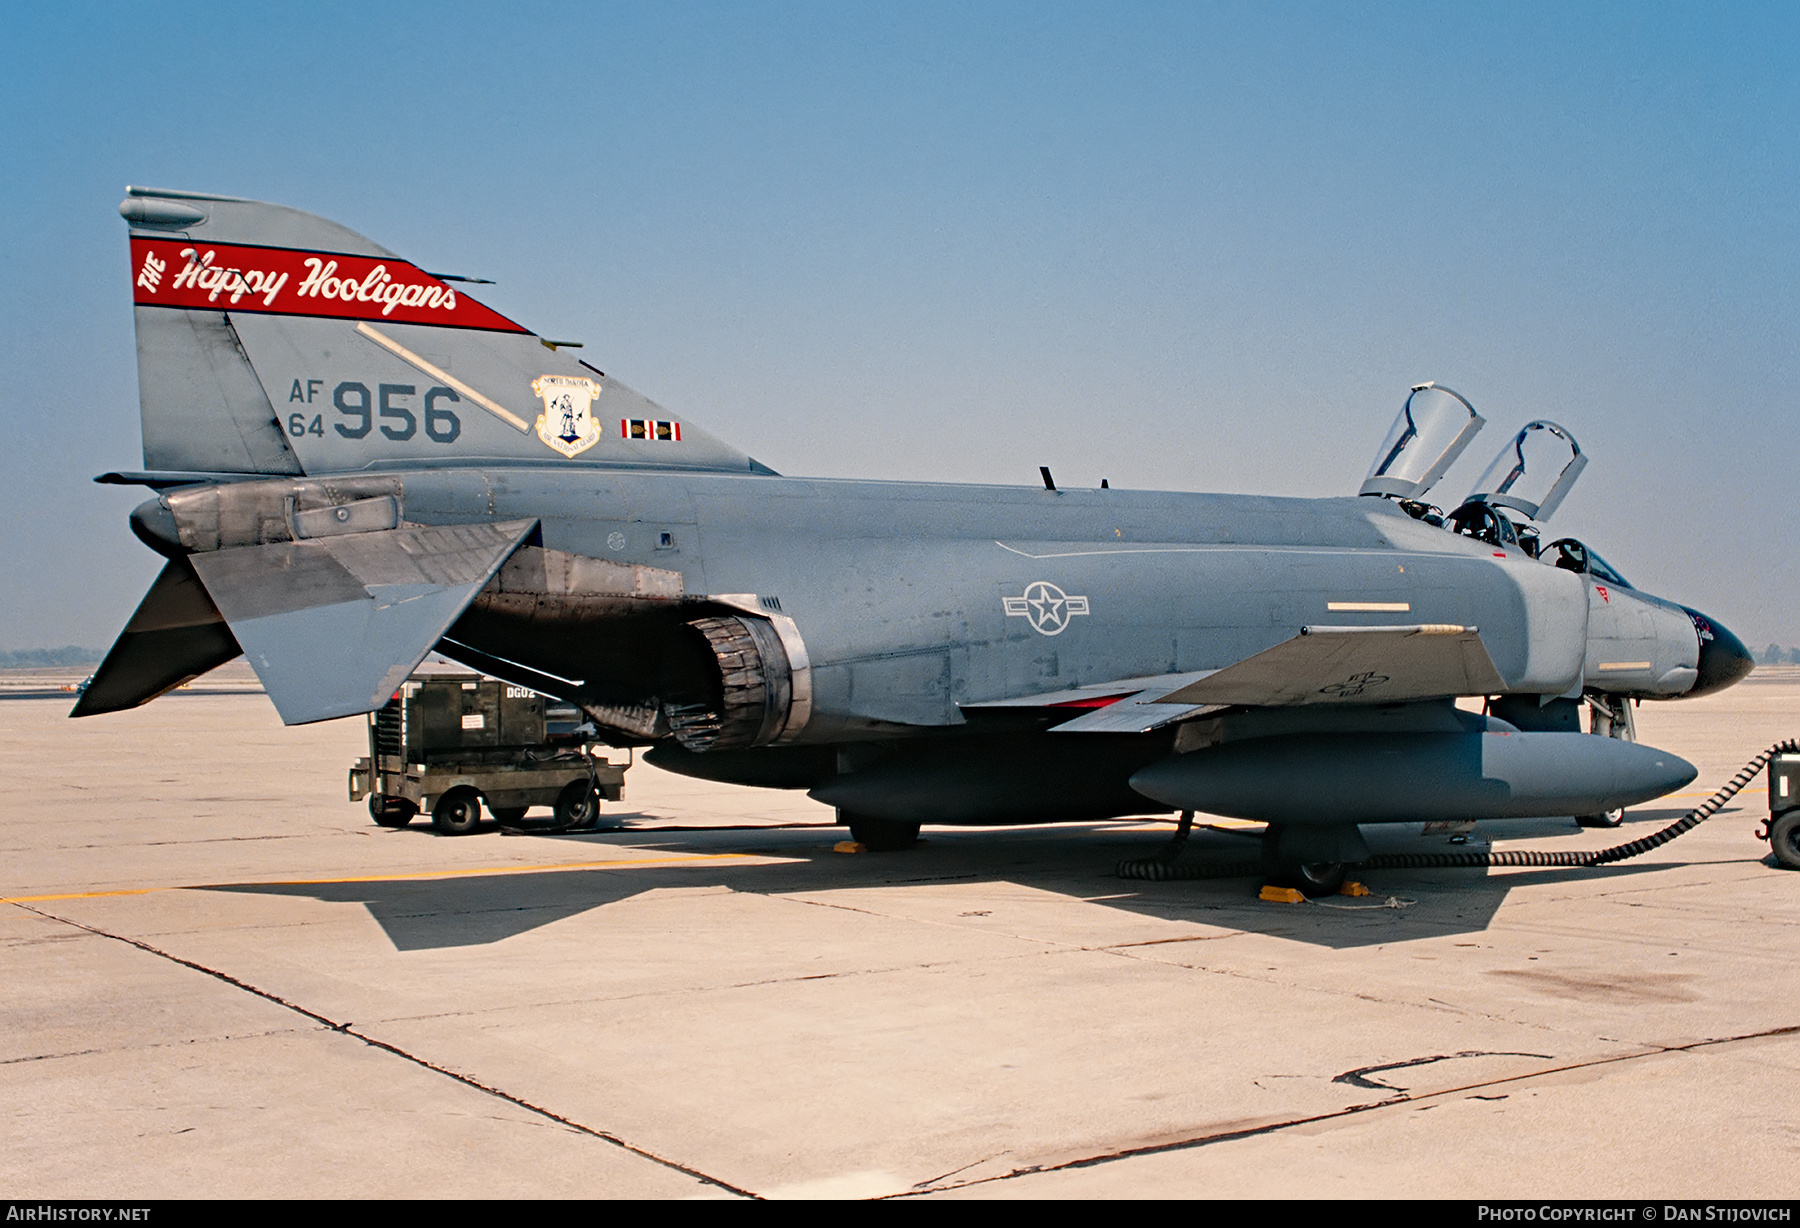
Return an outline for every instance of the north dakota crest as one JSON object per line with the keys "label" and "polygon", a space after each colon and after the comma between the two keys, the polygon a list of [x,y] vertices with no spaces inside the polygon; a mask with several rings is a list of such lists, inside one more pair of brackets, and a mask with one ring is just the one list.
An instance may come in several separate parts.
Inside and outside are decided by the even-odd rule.
{"label": "north dakota crest", "polygon": [[603,389],[600,384],[587,378],[545,374],[532,381],[531,390],[542,399],[543,410],[536,422],[536,433],[543,443],[567,457],[572,457],[592,446],[600,438],[600,428],[592,413],[592,405]]}

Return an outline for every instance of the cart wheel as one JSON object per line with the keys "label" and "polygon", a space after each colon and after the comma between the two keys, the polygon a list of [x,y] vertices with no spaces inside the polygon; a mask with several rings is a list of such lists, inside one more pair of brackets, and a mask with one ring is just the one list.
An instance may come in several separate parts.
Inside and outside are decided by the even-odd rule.
{"label": "cart wheel", "polygon": [[529,807],[510,807],[494,808],[490,806],[490,811],[497,822],[504,826],[516,827],[521,824]]}
{"label": "cart wheel", "polygon": [[375,823],[386,828],[402,828],[407,826],[418,811],[416,804],[406,799],[371,793],[368,800],[369,811]]}
{"label": "cart wheel", "polygon": [[434,807],[432,821],[437,831],[445,835],[461,835],[473,832],[479,824],[481,813],[481,802],[479,793],[471,787],[460,786],[451,789],[441,796]]}
{"label": "cart wheel", "polygon": [[591,782],[586,780],[577,780],[569,783],[560,793],[554,807],[554,814],[558,827],[566,830],[586,828],[595,824],[598,820],[600,805]]}
{"label": "cart wheel", "polygon": [[1791,809],[1771,819],[1768,826],[1770,844],[1777,862],[1783,867],[1791,870],[1800,869],[1800,809]]}

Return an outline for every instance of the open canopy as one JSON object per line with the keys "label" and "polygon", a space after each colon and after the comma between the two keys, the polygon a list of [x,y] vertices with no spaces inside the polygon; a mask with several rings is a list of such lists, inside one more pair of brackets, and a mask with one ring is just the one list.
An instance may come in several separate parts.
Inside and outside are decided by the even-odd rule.
{"label": "open canopy", "polygon": [[1465,449],[1485,422],[1465,398],[1450,390],[1428,382],[1412,388],[1358,493],[1416,499],[1428,491]]}
{"label": "open canopy", "polygon": [[1479,479],[1464,502],[1480,502],[1512,508],[1533,519],[1546,522],[1569,492],[1588,460],[1569,431],[1545,419],[1528,422],[1500,452]]}

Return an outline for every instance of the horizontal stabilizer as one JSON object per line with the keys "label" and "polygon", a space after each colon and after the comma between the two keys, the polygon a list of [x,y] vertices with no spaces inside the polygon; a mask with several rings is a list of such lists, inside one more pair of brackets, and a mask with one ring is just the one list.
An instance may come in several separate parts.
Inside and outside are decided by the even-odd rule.
{"label": "horizontal stabilizer", "polygon": [[415,526],[229,549],[192,556],[191,562],[286,724],[298,724],[372,711],[385,703],[538,522],[524,521],[439,527]]}
{"label": "horizontal stabilizer", "polygon": [[1254,706],[1325,704],[1382,704],[1441,697],[1494,694],[1507,688],[1474,627],[1455,624],[1364,627],[1306,627],[1295,637],[1161,697],[1159,704],[1224,704]]}
{"label": "horizontal stabilizer", "polygon": [[165,566],[69,714],[78,717],[131,709],[237,657],[242,649],[185,558],[175,558]]}

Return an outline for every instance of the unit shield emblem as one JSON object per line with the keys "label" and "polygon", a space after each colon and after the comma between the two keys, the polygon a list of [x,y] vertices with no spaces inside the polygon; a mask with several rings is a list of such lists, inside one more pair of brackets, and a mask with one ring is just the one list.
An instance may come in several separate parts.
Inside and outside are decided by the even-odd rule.
{"label": "unit shield emblem", "polygon": [[536,433],[543,443],[567,457],[573,457],[596,443],[600,436],[600,428],[591,411],[593,402],[601,393],[603,386],[588,378],[545,374],[532,381],[531,390],[542,399],[543,411],[536,421]]}

